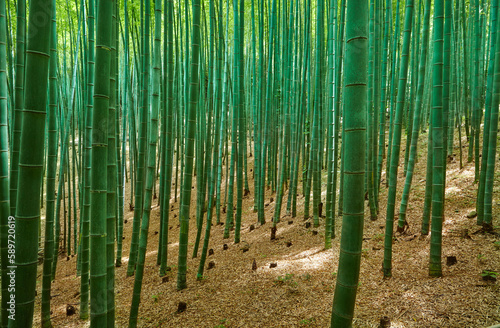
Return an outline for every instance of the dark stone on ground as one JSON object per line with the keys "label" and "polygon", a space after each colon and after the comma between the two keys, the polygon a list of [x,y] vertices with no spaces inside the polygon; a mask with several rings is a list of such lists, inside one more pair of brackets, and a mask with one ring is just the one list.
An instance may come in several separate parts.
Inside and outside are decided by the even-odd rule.
{"label": "dark stone on ground", "polygon": [[247,242],[243,242],[245,243],[240,247],[240,250],[244,251],[243,252],[243,253],[249,251],[250,246]]}
{"label": "dark stone on ground", "polygon": [[187,307],[187,304],[186,303],[181,301],[181,302],[178,303],[178,306],[177,313],[181,313],[185,311],[186,311]]}
{"label": "dark stone on ground", "polygon": [[74,315],[76,312],[76,310],[74,306],[68,304],[66,307],[66,315],[69,316]]}
{"label": "dark stone on ground", "polygon": [[379,328],[390,328],[391,326],[390,318],[386,316],[385,316],[380,319],[380,323]]}
{"label": "dark stone on ground", "polygon": [[453,265],[457,263],[457,259],[456,256],[447,256],[446,263],[447,266],[449,266]]}
{"label": "dark stone on ground", "polygon": [[474,211],[472,211],[467,214],[467,218],[471,219],[477,217],[477,212],[473,210]]}

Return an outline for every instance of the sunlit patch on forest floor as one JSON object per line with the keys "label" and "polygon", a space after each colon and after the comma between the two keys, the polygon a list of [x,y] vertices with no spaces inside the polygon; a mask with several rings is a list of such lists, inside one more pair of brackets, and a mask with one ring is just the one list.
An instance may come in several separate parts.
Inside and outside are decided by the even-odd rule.
{"label": "sunlit patch on forest floor", "polygon": [[[312,219],[303,220],[304,197],[298,196],[298,217],[283,215],[277,229],[277,240],[270,241],[270,221],[274,212],[275,196],[269,189],[266,196],[266,223],[263,227],[256,224],[257,214],[253,212],[253,179],[250,173],[251,194],[243,199],[242,242],[234,245],[233,239],[222,239],[224,226],[214,224],[210,244],[215,254],[207,258],[207,263],[213,261],[216,267],[205,271],[204,280],[196,281],[199,258],[188,259],[188,289],[176,291],[177,258],[179,230],[178,223],[178,202],[174,203],[170,218],[168,265],[172,268],[165,283],[158,273],[159,269],[156,264],[159,224],[158,206],[153,209],[139,316],[139,327],[181,327],[185,328],[220,327],[329,327],[336,276],[342,217],[336,217],[336,236],[331,250],[324,250],[324,219],[318,229],[313,226]],[[381,270],[384,251],[383,247],[387,192],[384,171],[382,175],[379,216],[378,221],[370,221],[367,201],[360,280],[354,322],[354,327],[377,327],[382,316],[389,316],[393,327],[484,327],[500,322],[500,297],[499,282],[483,281],[482,272],[500,273],[500,251],[499,238],[490,234],[475,233],[480,229],[474,218],[467,218],[467,214],[475,209],[476,185],[474,181],[474,164],[466,162],[466,147],[463,156],[464,169],[459,169],[458,148],[454,149],[455,155],[448,165],[446,190],[445,219],[443,227],[443,278],[428,278],[429,244],[431,236],[421,236],[420,231],[425,185],[427,133],[420,137],[418,162],[416,166],[407,214],[409,226],[404,234],[395,233],[393,248],[393,278],[384,279]],[[86,327],[89,323],[79,319],[79,279],[76,275],[76,256],[67,260],[61,256],[52,292],[53,323],[55,327]],[[134,277],[126,277],[133,214],[126,205],[123,266],[116,269],[116,295],[117,327],[127,327]],[[494,226],[499,225],[500,203],[498,188],[500,181],[496,176],[493,212]],[[403,172],[404,148],[398,175],[397,212],[404,182]],[[194,219],[190,223],[189,248],[188,255],[192,254],[196,230]],[[41,289],[41,266],[39,266],[39,282],[37,286],[37,313],[39,313]],[[65,310],[67,303],[77,307],[77,314],[67,318]],[[176,313],[179,300],[187,303],[187,311]],[[448,256],[456,256],[457,263],[449,266],[445,263]],[[286,192],[281,213],[286,213]],[[244,253],[240,248],[247,243],[250,249]],[[130,185],[127,186],[125,199],[129,199]],[[257,266],[257,270],[251,270],[254,259]],[[194,218],[195,195],[191,212]],[[255,230],[249,231],[250,224],[255,224]],[[223,244],[228,244],[228,249],[223,251]],[[249,171],[254,166],[249,161]],[[41,321],[37,315],[36,326]],[[221,220],[226,221],[223,212]]]}

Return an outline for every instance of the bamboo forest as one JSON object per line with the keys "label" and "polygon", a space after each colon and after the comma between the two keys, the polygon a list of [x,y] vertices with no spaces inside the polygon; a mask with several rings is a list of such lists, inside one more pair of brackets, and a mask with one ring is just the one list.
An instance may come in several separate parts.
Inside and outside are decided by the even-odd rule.
{"label": "bamboo forest", "polygon": [[500,66],[500,0],[0,0],[0,328],[61,327],[181,327],[185,328],[286,327],[500,327],[500,161],[499,150]]}

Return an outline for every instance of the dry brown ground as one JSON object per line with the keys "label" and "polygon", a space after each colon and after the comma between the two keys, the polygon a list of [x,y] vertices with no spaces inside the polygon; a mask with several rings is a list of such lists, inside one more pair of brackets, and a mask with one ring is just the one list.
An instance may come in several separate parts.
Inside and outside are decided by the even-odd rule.
{"label": "dry brown ground", "polygon": [[[249,226],[256,223],[256,215],[253,211],[253,191],[243,202],[242,244],[234,244],[232,239],[222,240],[223,226],[213,226],[210,244],[215,253],[206,260],[215,262],[215,269],[205,270],[205,279],[197,282],[196,275],[199,259],[190,259],[196,228],[193,220],[190,224],[188,270],[188,289],[176,291],[177,258],[179,229],[177,219],[179,202],[174,203],[170,224],[169,264],[172,268],[168,275],[168,282],[162,283],[156,264],[159,224],[158,205],[153,207],[139,316],[139,327],[328,327],[330,318],[337,269],[340,237],[341,217],[336,217],[336,236],[331,250],[324,250],[324,225],[317,228],[306,228],[302,213],[304,198],[299,196],[298,218],[283,217],[278,226],[278,240],[270,241],[270,224],[259,226],[253,231],[249,231]],[[443,265],[443,278],[429,278],[428,271],[430,236],[420,236],[421,217],[425,187],[426,133],[419,142],[420,154],[416,169],[408,210],[409,229],[404,235],[396,234],[393,249],[393,278],[384,280],[381,271],[387,192],[385,187],[381,187],[379,220],[370,221],[368,206],[366,212],[361,272],[354,321],[354,327],[377,327],[381,316],[389,316],[393,327],[484,327],[500,322],[500,295],[498,283],[482,282],[481,271],[487,270],[500,272],[499,252],[494,243],[498,238],[489,234],[473,234],[479,229],[474,220],[465,217],[475,206],[474,165],[466,162],[464,147],[464,169],[458,169],[458,156],[448,164],[446,192],[446,217],[443,227],[443,257],[456,255],[458,263],[452,266]],[[65,310],[67,303],[79,307],[79,279],[75,274],[76,256],[68,261],[60,257],[56,280],[52,292],[53,322],[55,327],[86,327],[89,323],[80,320],[78,314],[66,318]],[[134,277],[125,277],[133,213],[126,211],[123,267],[116,269],[116,315],[117,327],[127,327]],[[496,174],[494,208],[494,223],[498,225],[500,186],[500,169]],[[277,197],[268,192],[266,199],[266,217],[269,222],[274,210],[275,202],[270,203],[270,197]],[[400,164],[397,202],[398,206],[404,180]],[[187,302],[187,312],[176,313],[178,301]],[[36,324],[39,325],[39,296],[37,296]],[[244,253],[239,248],[247,242],[250,246],[249,251]],[[41,265],[39,272],[38,295],[41,295]],[[276,268],[268,268],[271,262],[278,263]],[[251,270],[254,259],[258,270]],[[228,243],[229,249],[223,250],[223,243]],[[384,185],[385,172],[381,179]]]}

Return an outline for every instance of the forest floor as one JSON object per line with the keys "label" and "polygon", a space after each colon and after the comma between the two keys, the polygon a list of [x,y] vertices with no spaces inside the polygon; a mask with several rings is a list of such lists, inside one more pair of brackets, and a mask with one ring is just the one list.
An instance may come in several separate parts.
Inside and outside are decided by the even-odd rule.
{"label": "forest floor", "polygon": [[[312,228],[312,219],[303,219],[304,197],[298,196],[297,218],[286,215],[286,191],[284,197],[281,221],[278,225],[277,240],[270,241],[270,222],[262,226],[257,224],[257,214],[253,212],[253,160],[249,159],[249,182],[252,192],[244,198],[241,237],[242,243],[234,245],[234,231],[229,239],[222,239],[224,226],[213,224],[210,245],[215,253],[207,258],[207,263],[213,260],[215,267],[205,271],[205,278],[199,282],[195,278],[200,258],[191,258],[196,232],[195,220],[191,220],[189,236],[187,288],[179,292],[176,288],[178,242],[179,234],[178,213],[179,202],[174,202],[170,217],[168,263],[172,269],[165,280],[158,276],[159,268],[156,264],[159,233],[159,208],[155,200],[153,206],[139,315],[139,327],[227,328],[234,327],[329,327],[337,270],[342,216],[335,218],[336,237],[332,249],[324,250],[324,219],[318,228]],[[389,317],[393,327],[486,327],[500,322],[500,283],[482,280],[482,271],[500,272],[500,251],[499,238],[491,234],[476,233],[480,230],[475,218],[466,218],[474,210],[477,186],[474,182],[474,163],[466,163],[467,148],[463,148],[463,169],[459,168],[458,146],[454,150],[456,155],[448,161],[446,190],[445,219],[443,226],[443,278],[429,278],[428,273],[430,235],[422,236],[420,232],[425,189],[427,133],[420,135],[419,151],[407,213],[408,229],[402,234],[396,233],[393,245],[393,277],[385,280],[381,271],[384,251],[383,245],[387,197],[384,170],[381,183],[379,218],[375,221],[370,220],[368,202],[366,202],[362,263],[353,327],[377,327],[382,316]],[[56,279],[52,286],[52,318],[54,327],[87,327],[90,323],[79,319],[79,288],[80,278],[76,276],[76,257],[60,256]],[[134,280],[126,275],[133,217],[133,213],[125,206],[123,265],[116,269],[116,327],[127,327]],[[497,226],[500,213],[500,166],[495,173],[493,217]],[[265,204],[266,221],[270,221],[274,212],[276,195],[267,190]],[[397,214],[404,182],[403,171],[404,145],[398,175]],[[35,325],[39,326],[40,300],[37,296]],[[180,301],[188,303],[186,311],[177,314],[177,306]],[[75,306],[77,313],[66,317],[67,304]],[[36,295],[41,295],[41,268],[40,264]],[[457,264],[446,265],[447,256],[456,256]],[[194,192],[191,212],[193,217],[196,196]],[[247,252],[241,250],[246,244],[250,247]],[[254,260],[258,269],[251,270]],[[269,268],[271,263],[277,263],[276,268]],[[228,244],[228,249],[223,251],[223,244]],[[255,230],[249,231],[253,223]]]}

